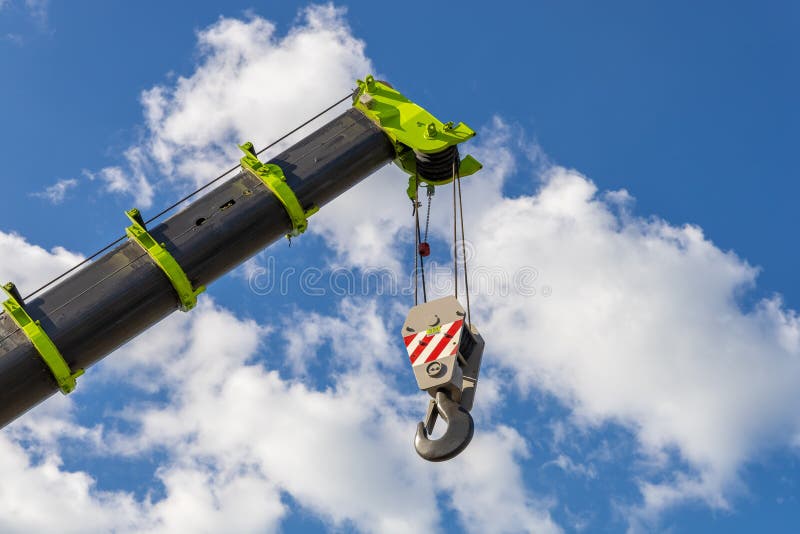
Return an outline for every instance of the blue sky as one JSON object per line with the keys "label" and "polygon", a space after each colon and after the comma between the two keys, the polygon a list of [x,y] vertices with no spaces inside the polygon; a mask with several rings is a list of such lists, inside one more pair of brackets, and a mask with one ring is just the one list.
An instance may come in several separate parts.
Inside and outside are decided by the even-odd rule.
{"label": "blue sky", "polygon": [[[376,294],[316,297],[257,293],[247,281],[264,266],[363,269],[407,266],[408,215],[402,173],[387,169],[318,216],[317,228],[288,248],[283,242],[213,287],[199,313],[173,319],[152,338],[139,340],[87,374],[75,396],[53,399],[10,428],[2,443],[18,462],[11,467],[35,503],[48,458],[57,459],[50,483],[84,477],[94,530],[202,528],[235,524],[237,500],[266,511],[240,530],[303,532],[391,530],[396,513],[414,527],[450,531],[471,524],[486,531],[555,531],[794,532],[797,528],[797,448],[800,424],[793,414],[798,378],[798,251],[784,240],[798,226],[796,145],[800,8],[789,2],[554,3],[434,5],[407,1],[402,8],[363,2],[339,3],[339,14],[297,3],[194,2],[162,4],[0,1],[1,143],[3,153],[0,274],[32,286],[75,261],[64,250],[86,255],[123,233],[123,212],[136,202],[152,213],[234,160],[236,140],[265,144],[343,94],[360,69],[371,68],[442,118],[466,121],[480,133],[472,148],[488,165],[467,188],[477,267],[536,268],[538,296],[475,296],[489,345],[485,388],[479,390],[478,434],[485,437],[448,467],[419,465],[407,441],[426,402],[403,365],[398,330],[409,298]],[[204,328],[243,331],[225,371],[269,387],[266,400],[313,415],[326,403],[346,415],[320,431],[332,464],[322,488],[313,488],[317,473],[297,467],[295,477],[281,471],[280,465],[303,466],[295,443],[260,434],[239,436],[260,446],[233,468],[223,461],[240,442],[204,443],[202,421],[165,433],[158,421],[192,421],[203,403],[214,401],[213,422],[226,421],[249,397],[227,398],[195,374],[171,376],[158,355],[171,352],[186,369],[205,361],[197,340]],[[355,319],[366,311],[375,317],[369,344],[379,355],[343,356]],[[385,413],[357,412],[365,384],[395,395]],[[389,467],[413,474],[411,482],[381,470],[344,479],[366,457],[380,466],[379,451],[389,446]],[[373,448],[347,449],[347,429],[383,433]],[[380,197],[381,211],[353,220],[354,206]],[[337,487],[372,505],[369,512],[339,501]],[[36,527],[0,508],[5,530]],[[264,425],[289,423],[265,406]],[[233,70],[217,69],[228,56],[242,60]],[[254,104],[251,113],[232,110],[244,97]],[[237,478],[241,465],[255,465],[255,476]],[[442,207],[433,222],[446,230],[447,216]],[[307,48],[293,45],[292,34],[308,38]],[[64,198],[46,195],[60,181]],[[222,113],[203,106],[208,93]],[[359,250],[346,248],[353,228]],[[240,48],[236,35],[258,41]],[[208,89],[220,80],[234,88],[242,89]],[[442,252],[446,231],[433,242]],[[371,356],[380,372],[366,370]],[[392,513],[385,503],[401,499]]]}

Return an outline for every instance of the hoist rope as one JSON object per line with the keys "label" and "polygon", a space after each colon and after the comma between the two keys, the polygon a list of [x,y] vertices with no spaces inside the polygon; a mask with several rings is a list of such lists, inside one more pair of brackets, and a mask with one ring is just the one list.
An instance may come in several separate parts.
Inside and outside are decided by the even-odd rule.
{"label": "hoist rope", "polygon": [[[427,302],[427,293],[424,260],[420,250],[421,238],[421,231],[419,215],[419,207],[421,207],[421,202],[419,202],[419,183],[417,180],[415,191],[414,207],[415,223],[415,269],[414,273],[415,285],[415,305],[418,305],[418,297],[419,279],[421,274],[423,297],[423,302]],[[428,203],[428,221],[430,216],[430,197]],[[419,269],[417,269],[417,259],[419,262]],[[426,224],[426,238],[428,229]]]}
{"label": "hoist rope", "polygon": [[[459,239],[458,232],[460,226],[461,238],[462,269],[464,278],[464,291],[466,299],[466,309],[467,323],[471,328],[471,308],[466,246],[461,179],[455,160],[452,167],[453,197],[453,267],[454,295],[457,299],[459,295]],[[419,305],[419,282],[421,274],[423,294],[423,302],[427,302],[427,296],[424,267],[424,260],[421,251],[420,244],[427,241],[431,212],[432,188],[428,186],[428,199],[424,241],[422,237],[419,210],[422,204],[419,200],[419,181],[417,180],[415,187],[415,196],[413,200],[413,214],[415,218],[414,289],[414,305]]]}
{"label": "hoist rope", "polygon": [[463,206],[461,186],[461,177],[457,170],[455,172],[455,181],[458,185],[458,192],[459,210],[461,225],[461,238],[463,262],[464,280],[467,309],[467,318],[468,324],[471,329],[471,317],[470,294],[468,277],[466,246],[466,241],[464,227],[464,221]]}
{"label": "hoist rope", "polygon": [[419,229],[418,202],[417,198],[418,194],[418,187],[417,185],[415,196],[412,201],[413,205],[413,214],[415,217],[416,224],[414,230],[414,268],[413,272],[414,282],[414,306],[418,305],[419,281],[419,264],[420,260],[419,241]]}
{"label": "hoist rope", "polygon": [[467,265],[466,244],[464,227],[463,204],[461,186],[461,179],[455,160],[453,163],[453,245],[455,298],[458,298],[458,278],[459,274],[458,267],[458,223],[460,217],[461,243],[461,248],[462,262],[467,310],[467,322],[471,328],[471,317],[470,296]]}
{"label": "hoist rope", "polygon": [[[23,298],[23,300],[27,300],[46,289],[88,263],[113,247],[126,239],[126,236],[122,236],[91,255],[79,263],[56,277]],[[149,224],[163,216],[209,187],[222,179],[240,167],[242,165],[237,165],[232,167],[209,182],[190,193],[146,221],[145,224]],[[330,111],[334,108],[348,99],[352,98],[354,90],[345,96],[293,129],[260,150],[255,155],[259,155],[265,151],[273,147],[301,129]]]}
{"label": "hoist rope", "polygon": [[454,266],[453,264],[454,280],[454,296],[458,299],[458,255],[457,244],[458,240],[457,235],[457,221],[456,188],[455,178],[456,172],[455,160],[452,165],[453,181],[453,258]]}

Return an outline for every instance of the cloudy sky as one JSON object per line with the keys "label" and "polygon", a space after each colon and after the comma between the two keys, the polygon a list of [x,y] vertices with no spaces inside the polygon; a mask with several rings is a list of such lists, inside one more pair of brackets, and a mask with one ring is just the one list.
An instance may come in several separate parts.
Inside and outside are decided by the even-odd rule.
{"label": "cloudy sky", "polygon": [[[467,150],[485,163],[484,172],[464,180],[466,227],[473,277],[473,315],[488,344],[474,412],[477,436],[464,454],[446,464],[427,464],[413,453],[412,436],[428,400],[416,389],[399,333],[412,298],[361,281],[376,269],[388,269],[403,287],[411,267],[411,219],[403,172],[389,165],[312,217],[308,235],[274,245],[210,288],[194,312],[174,315],[88,371],[70,397],[55,396],[0,432],[0,532],[51,531],[55,517],[62,532],[654,532],[796,532],[799,525],[800,288],[795,281],[800,255],[791,238],[799,224],[797,166],[800,10],[793,2],[672,2],[658,6],[631,1],[432,6],[422,2],[314,4],[266,2],[144,4],[0,0],[0,181],[0,277],[29,291],[120,235],[132,205],[151,215],[238,160],[236,142],[266,144],[349,92],[357,78],[374,72],[445,120],[465,121],[480,133]],[[441,193],[433,201],[432,258],[446,292],[450,211]],[[301,273],[309,267],[322,274],[311,289]],[[351,273],[356,284],[341,291],[341,273]]]}

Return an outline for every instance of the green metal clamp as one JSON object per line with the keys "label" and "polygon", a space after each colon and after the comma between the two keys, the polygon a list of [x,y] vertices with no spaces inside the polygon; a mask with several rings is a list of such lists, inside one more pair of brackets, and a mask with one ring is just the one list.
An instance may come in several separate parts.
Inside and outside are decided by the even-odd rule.
{"label": "green metal clamp", "polygon": [[264,184],[278,199],[283,205],[292,223],[293,230],[285,236],[289,239],[298,236],[306,231],[308,226],[308,217],[319,211],[319,207],[315,205],[306,210],[302,207],[294,192],[286,182],[286,178],[282,170],[278,165],[261,162],[258,158],[251,142],[247,142],[239,147],[245,155],[240,161],[243,168],[261,180]]}
{"label": "green metal clamp", "polygon": [[149,233],[138,209],[133,209],[125,212],[127,216],[133,224],[126,228],[126,234],[144,250],[165,274],[173,286],[180,300],[182,311],[187,312],[194,308],[197,303],[197,296],[205,291],[204,285],[194,289],[183,269],[166,249],[164,243],[159,244]]}
{"label": "green metal clamp", "polygon": [[62,393],[66,395],[72,392],[76,386],[76,378],[84,374],[84,370],[80,369],[73,372],[55,345],[42,327],[40,321],[34,321],[24,308],[23,300],[13,283],[9,283],[1,287],[9,298],[2,305],[3,309],[27,337],[39,353],[42,359],[48,367]]}
{"label": "green metal clamp", "polygon": [[[453,180],[438,181],[434,183],[417,176],[415,152],[426,154],[434,154],[471,139],[477,134],[468,126],[460,122],[456,125],[452,122],[444,123],[420,106],[416,104],[387,84],[369,75],[363,80],[357,80],[358,87],[354,95],[354,107],[358,109],[379,126],[395,144],[396,158],[395,163],[412,176],[412,186],[416,189],[417,179],[433,185],[442,185]],[[482,164],[468,154],[459,164],[459,176],[464,177],[474,174],[482,168]]]}

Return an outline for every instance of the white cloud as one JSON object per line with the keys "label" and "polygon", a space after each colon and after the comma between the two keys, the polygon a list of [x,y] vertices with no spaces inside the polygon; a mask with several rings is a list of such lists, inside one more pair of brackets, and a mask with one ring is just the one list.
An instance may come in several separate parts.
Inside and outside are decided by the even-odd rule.
{"label": "white cloud", "polygon": [[[590,180],[574,171],[548,164],[537,150],[528,151],[547,170],[538,185],[517,198],[504,198],[501,187],[515,169],[513,133],[497,120],[474,151],[488,168],[464,181],[468,237],[476,247],[472,268],[505,272],[511,282],[508,295],[479,293],[472,299],[477,323],[488,342],[486,360],[511,373],[522,392],[537,389],[551,394],[572,412],[570,424],[584,433],[611,423],[631,430],[648,465],[638,473],[642,502],[627,509],[633,526],[647,529],[663,509],[692,498],[722,509],[729,506],[742,466],[767,447],[796,445],[800,430],[794,409],[799,397],[800,331],[797,315],[776,297],[743,311],[737,299],[756,283],[757,270],[732,253],[721,251],[695,226],[678,227],[656,218],[643,219],[629,213],[633,197],[626,191],[600,193]],[[286,379],[250,361],[266,332],[209,304],[190,315],[174,318],[114,359],[109,372],[122,368],[170,396],[170,405],[131,406],[125,416],[142,425],[140,433],[103,443],[115,454],[142,454],[163,446],[171,459],[159,473],[168,497],[143,511],[160,529],[207,512],[219,520],[237,513],[239,498],[257,496],[265,512],[240,529],[274,530],[287,512],[279,497],[283,490],[332,524],[387,531],[437,527],[436,493],[452,491],[452,505],[475,528],[519,529],[520,523],[541,530],[553,528],[545,502],[527,495],[518,469],[528,450],[517,431],[502,426],[480,433],[467,453],[440,471],[415,461],[408,444],[412,400],[396,396],[395,410],[379,410],[364,400],[364,390],[379,396],[389,388],[384,377],[362,365],[345,366],[322,391]],[[96,173],[110,191],[138,196],[139,207],[147,207],[154,196],[148,172],[156,170],[181,185],[204,183],[238,156],[235,144],[249,138],[262,146],[350,89],[353,79],[371,70],[362,42],[352,37],[340,11],[325,6],[306,9],[301,23],[281,38],[271,23],[256,16],[248,21],[224,19],[198,34],[201,61],[193,74],[143,93],[147,132],[142,144],[126,152],[127,168],[109,167]],[[402,172],[387,169],[324,209],[310,228],[323,236],[345,265],[402,267],[409,250],[394,245],[410,230],[411,219]],[[353,340],[352,316],[345,306],[336,317],[315,316],[319,331],[288,331],[289,354],[301,374],[304,351],[316,350],[336,334]],[[438,238],[448,238],[448,188],[439,188],[432,225]],[[371,324],[373,350],[379,350],[390,334]],[[69,253],[32,248],[29,254],[46,259]],[[362,216],[365,205],[386,206],[374,220]],[[0,257],[9,257],[2,244],[22,239],[0,233]],[[91,481],[82,480],[79,493],[91,503]],[[172,366],[162,367],[163,354],[177,354]],[[494,523],[485,512],[504,511]],[[25,463],[12,444],[9,455]]]}
{"label": "white cloud", "polygon": [[[502,196],[502,184],[515,169],[513,132],[498,119],[490,127],[478,129],[495,134],[472,149],[487,164],[485,172],[464,180],[468,237],[476,254],[472,262],[476,320],[488,342],[487,360],[512,371],[518,386],[525,391],[535,388],[553,395],[572,411],[571,424],[582,432],[617,423],[633,432],[648,467],[640,473],[641,505],[626,509],[633,523],[644,526],[657,519],[662,510],[688,500],[701,500],[713,507],[726,507],[741,488],[738,471],[759,453],[775,446],[792,446],[800,429],[794,407],[800,399],[800,325],[795,311],[786,309],[778,296],[762,301],[750,310],[740,308],[739,298],[756,285],[757,270],[733,253],[720,250],[695,226],[676,227],[658,218],[641,218],[631,214],[634,197],[626,190],[599,193],[590,180],[576,172],[550,164],[539,153],[533,164],[544,171],[536,191],[532,179],[530,192],[514,199]],[[322,231],[346,263],[370,264],[349,252],[348,217],[363,200],[357,197],[370,187],[369,180],[332,204],[341,215],[342,231]],[[394,221],[362,221],[364,235],[376,234],[392,243],[410,229],[411,216],[393,213]],[[452,229],[447,206],[431,220],[436,235],[446,240]],[[396,193],[375,188],[369,192],[372,204],[389,205],[400,202]],[[390,261],[399,262],[406,250],[387,251]],[[687,470],[674,461],[674,454],[689,465]],[[336,220],[325,225],[336,229]]]}
{"label": "white cloud", "polygon": [[95,173],[87,170],[83,171],[85,176],[92,180],[98,179],[104,183],[104,188],[106,192],[132,197],[138,208],[146,209],[152,206],[155,190],[147,176],[146,170],[153,167],[140,147],[131,147],[124,152],[128,163],[127,169],[117,166],[106,167]]}
{"label": "white cloud", "polygon": [[408,260],[412,244],[404,242],[400,239],[413,240],[410,226],[412,205],[406,194],[408,175],[392,164],[380,170],[330,203],[310,220],[309,227],[310,232],[324,237],[329,245],[335,250],[339,259],[336,266],[343,267],[355,266],[364,269],[386,269],[396,273],[406,273],[413,267],[413,255],[410,264]]}
{"label": "white cloud", "polygon": [[14,282],[23,294],[34,290],[39,286],[77,264],[84,258],[80,255],[70,252],[61,247],[55,247],[49,251],[41,247],[31,244],[17,234],[0,231],[0,282],[5,283],[9,281]]}
{"label": "white cloud", "polygon": [[224,472],[219,473],[199,459],[195,459],[190,466],[176,466],[164,469],[160,477],[164,485],[168,498],[158,502],[148,511],[150,518],[148,531],[169,533],[182,532],[276,532],[280,521],[286,513],[286,507],[282,504],[277,488],[255,470],[248,470],[246,466],[241,466],[241,472],[235,473]]}
{"label": "white cloud", "polygon": [[[48,18],[49,0],[23,0],[24,8],[33,21],[38,25],[40,30],[47,30]],[[7,34],[6,37],[17,45],[22,44],[22,36],[18,34]],[[12,4],[12,0],[0,0],[0,11]]]}
{"label": "white cloud", "polygon": [[[168,404],[130,405],[123,415],[141,429],[133,435],[110,435],[106,445],[117,454],[142,455],[157,449],[168,451],[169,460],[161,469],[160,477],[169,481],[175,472],[182,476],[183,465],[204,465],[215,477],[201,478],[210,492],[216,491],[221,480],[236,486],[242,477],[276,487],[276,492],[260,491],[250,504],[283,510],[277,491],[284,491],[333,526],[354,525],[361,531],[398,532],[440,529],[436,493],[452,493],[452,505],[472,532],[513,532],[530,528],[538,532],[556,532],[545,505],[531,499],[521,482],[520,468],[513,459],[527,453],[523,440],[510,428],[484,432],[472,450],[450,464],[448,474],[438,475],[439,469],[416,458],[410,443],[421,409],[419,396],[403,397],[386,380],[379,354],[397,354],[382,322],[367,325],[348,319],[356,310],[355,303],[345,301],[337,318],[317,315],[306,320],[322,328],[317,340],[304,347],[307,359],[324,357],[316,350],[325,342],[333,348],[330,357],[345,362],[344,371],[329,377],[332,386],[317,391],[250,362],[266,330],[249,321],[242,321],[207,301],[192,314],[174,316],[106,361],[103,379],[151,385],[169,394]],[[167,483],[167,497],[152,510],[171,509],[180,503],[182,516],[202,515],[207,500],[190,495],[180,476],[172,487]],[[510,513],[506,520],[491,523],[491,511],[501,506]],[[267,359],[282,358],[282,346],[271,340]],[[355,343],[367,330],[377,332],[367,343]],[[289,341],[305,332],[301,330],[284,335]],[[372,359],[372,366],[357,364]],[[220,513],[231,514],[236,511],[227,508]]]}
{"label": "white cloud", "polygon": [[[54,501],[47,507],[66,522],[60,529],[65,532],[203,532],[233,529],[237,532],[274,532],[286,511],[275,486],[258,473],[244,467],[234,475],[217,470],[203,458],[177,456],[174,463],[160,467],[154,477],[162,486],[165,498],[153,500],[156,483],[143,499],[125,491],[99,491],[97,480],[88,472],[65,469],[59,451],[67,442],[82,445],[84,459],[96,455],[106,461],[115,459],[109,446],[103,441],[102,426],[88,429],[75,423],[73,397],[54,396],[10,426],[6,436],[0,437],[0,449],[3,453],[2,466],[6,482],[0,490],[0,529],[4,532],[44,532],[50,530],[53,515],[41,513],[41,503]],[[82,387],[91,387],[94,377],[87,375]]]}
{"label": "white cloud", "polygon": [[387,331],[376,301],[363,299],[358,301],[345,300],[341,303],[340,314],[334,317],[321,315],[315,312],[298,312],[287,322],[294,327],[283,330],[287,345],[284,355],[291,363],[295,371],[302,376],[306,373],[309,355],[319,350],[323,342],[335,339],[337,352],[345,356],[336,366],[341,369],[356,370],[378,365],[397,369],[402,360],[397,360],[395,352],[386,349],[391,346],[394,334]]}
{"label": "white cloud", "polygon": [[548,507],[556,504],[554,499],[541,498],[535,501],[529,496],[522,480],[519,466],[515,460],[526,457],[530,456],[525,441],[515,430],[506,426],[500,426],[489,432],[485,427],[478,432],[469,447],[469,454],[464,454],[460,462],[450,462],[443,467],[440,473],[444,485],[452,491],[452,504],[461,516],[468,532],[480,533],[491,532],[525,532],[541,534],[562,532],[549,515]]}
{"label": "white cloud", "polygon": [[[109,191],[140,195],[137,201],[142,207],[150,207],[143,199],[152,198],[152,191],[143,194],[154,182],[153,175],[163,175],[174,187],[187,188],[205,184],[241,157],[237,145],[251,139],[259,149],[352,90],[356,79],[372,70],[369,60],[364,55],[364,43],[353,37],[344,18],[344,11],[329,4],[305,8],[298,23],[285,35],[279,35],[270,21],[253,15],[248,21],[225,18],[198,33],[199,62],[194,72],[168,85],[159,85],[143,92],[141,99],[144,108],[146,133],[143,141],[126,152],[127,171],[116,165],[96,173],[107,182]],[[315,124],[296,134],[294,140],[320,126]],[[129,176],[135,177],[135,187],[128,186]],[[152,174],[147,178],[143,170],[147,170]],[[287,141],[277,148],[289,146]]]}
{"label": "white cloud", "polygon": [[31,16],[41,27],[46,28],[48,21],[49,0],[25,0],[25,6]]}
{"label": "white cloud", "polygon": [[63,179],[58,181],[54,184],[47,187],[41,192],[32,193],[32,196],[44,199],[55,205],[62,203],[65,200],[67,192],[71,189],[77,186],[78,182],[76,179]]}
{"label": "white cloud", "polygon": [[[169,405],[132,403],[119,415],[142,426],[136,435],[101,434],[101,428],[79,428],[70,414],[75,398],[48,402],[12,426],[11,434],[34,444],[27,454],[46,451],[58,467],[59,436],[70,435],[87,443],[86,454],[135,455],[164,450],[168,458],[155,475],[164,485],[165,497],[157,502],[131,502],[127,494],[112,492],[102,498],[130,503],[138,522],[128,525],[129,512],[117,514],[113,506],[106,515],[119,515],[119,524],[98,524],[96,530],[183,530],[200,525],[235,526],[238,531],[274,531],[287,510],[279,494],[284,491],[332,525],[350,524],[367,531],[405,532],[412,528],[436,530],[439,518],[435,494],[444,490],[433,477],[434,468],[415,457],[410,443],[422,407],[418,395],[405,399],[372,367],[359,364],[368,360],[391,369],[390,358],[396,349],[382,321],[369,321],[372,334],[368,348],[355,342],[363,335],[346,305],[337,317],[316,316],[322,328],[320,343],[330,343],[336,335],[337,356],[345,363],[324,391],[310,388],[250,362],[268,331],[206,303],[190,315],[176,315],[109,360],[106,373],[123,373],[125,381],[143,385],[143,391],[168,396]],[[127,167],[109,167],[89,176],[101,180],[110,192],[132,195],[145,208],[152,197],[151,181],[145,176],[154,166],[179,180],[203,181],[236,155],[235,143],[249,138],[261,145],[286,130],[351,88],[355,78],[371,70],[361,43],[351,36],[338,10],[325,6],[306,9],[302,23],[280,39],[269,22],[256,17],[247,22],[224,19],[198,35],[203,49],[199,68],[190,78],[180,78],[173,87],[158,87],[143,95],[150,134],[143,145],[126,151]],[[74,497],[94,508],[103,506],[90,474],[73,473],[83,481]],[[517,485],[508,506],[523,513],[530,507],[524,489]],[[81,379],[85,390],[103,376],[94,369]],[[24,454],[17,459],[21,477],[32,476]],[[55,467],[53,477],[69,478],[72,474]],[[515,456],[520,448],[502,445],[497,447]],[[530,517],[548,521],[539,506]],[[267,353],[270,358],[283,358],[283,353]],[[174,355],[166,366],[163,354]],[[25,511],[33,514],[35,499]],[[476,475],[472,483],[488,482]],[[384,403],[366,402],[375,399],[389,399]]]}
{"label": "white cloud", "polygon": [[[82,445],[86,455],[98,454],[108,459],[113,450],[104,440],[102,426],[85,427],[75,423],[76,403],[80,403],[81,392],[90,390],[99,377],[93,369],[82,378],[80,391],[68,397],[56,395],[10,425],[0,437],[0,462],[5,481],[0,488],[0,532],[43,532],[51,530],[53,517],[59,517],[59,530],[63,532],[132,532],[219,531],[231,528],[239,532],[275,531],[286,511],[275,485],[259,473],[247,471],[245,466],[235,473],[221,472],[211,468],[203,458],[176,456],[176,462],[157,471],[156,478],[164,487],[167,497],[154,503],[149,495],[139,500],[126,491],[102,491],[92,473],[65,469],[60,449],[75,443]],[[24,293],[79,261],[81,257],[58,247],[49,252],[16,235],[0,232],[0,279],[15,279]],[[253,352],[262,330],[251,323],[232,321],[225,330],[216,332],[217,340],[236,332],[244,344],[232,346]],[[180,335],[186,316],[182,315],[165,327],[163,340],[174,344],[165,348],[192,346],[191,341]],[[196,331],[212,335],[204,330],[203,313],[194,319],[201,322]],[[147,340],[160,339],[157,328]],[[195,341],[206,345],[205,338]],[[47,513],[42,512],[45,501]]]}
{"label": "white cloud", "polygon": [[[539,274],[537,296],[525,296],[518,288],[505,298],[475,298],[487,339],[493,339],[493,355],[514,372],[519,386],[545,389],[573,409],[575,423],[594,428],[608,422],[620,423],[634,431],[645,454],[657,459],[675,449],[691,467],[691,472],[675,471],[662,484],[642,482],[645,505],[651,512],[684,498],[702,498],[713,506],[725,506],[727,493],[736,486],[738,469],[758,451],[773,445],[787,445],[800,428],[793,408],[800,399],[800,352],[797,316],[776,298],[760,302],[752,311],[743,311],[737,303],[740,295],[755,284],[756,270],[731,253],[720,251],[694,226],[674,227],[659,219],[642,219],[615,213],[615,206],[597,195],[596,186],[576,172],[553,167],[536,195],[504,200],[483,211],[475,232],[476,264],[501,265],[511,273],[533,266]],[[540,293],[546,285],[553,289],[550,298]],[[662,466],[668,474],[672,468],[668,462]]]}
{"label": "white cloud", "polygon": [[59,456],[50,453],[35,464],[23,447],[0,434],[0,468],[3,472],[4,482],[0,487],[0,531],[7,533],[46,532],[53,530],[54,518],[59,522],[58,530],[62,532],[108,532],[115,528],[126,530],[136,523],[140,511],[132,496],[122,492],[112,493],[97,491],[94,481],[87,473],[64,471]]}
{"label": "white cloud", "polygon": [[[8,41],[12,43],[17,46],[21,46],[25,43],[25,39],[21,34],[8,32],[4,35],[3,39]],[[2,5],[0,5],[0,9],[2,9]]]}
{"label": "white cloud", "polygon": [[591,464],[585,465],[581,463],[577,463],[570,457],[565,454],[560,454],[553,460],[546,463],[543,467],[551,465],[559,468],[568,473],[575,475],[593,479],[597,477],[597,471]]}
{"label": "white cloud", "polygon": [[[487,295],[473,299],[482,333],[490,340],[489,357],[514,371],[519,387],[547,390],[573,410],[572,424],[589,429],[612,421],[632,429],[651,465],[640,477],[643,505],[628,510],[633,525],[649,525],[662,509],[688,499],[701,499],[712,506],[726,507],[740,467],[765,446],[788,444],[800,429],[790,408],[797,399],[796,369],[799,333],[796,315],[772,298],[747,313],[739,309],[736,298],[755,283],[756,270],[732,254],[720,251],[694,227],[674,227],[658,219],[640,219],[621,209],[633,201],[628,193],[598,194],[592,183],[573,171],[552,167],[537,193],[510,200],[499,195],[504,171],[514,168],[509,149],[501,143],[492,148],[500,173],[465,184],[467,195],[495,199],[484,207],[478,203],[468,211],[477,254],[472,266],[500,266],[510,273],[531,266],[539,273],[534,297],[513,288],[507,297]],[[335,485],[351,483],[353,495],[372,495],[398,471],[413,470],[404,438],[413,419],[406,406],[388,416],[365,409],[358,391],[388,386],[362,367],[347,341],[338,346],[344,362],[350,360],[330,391],[316,391],[247,363],[263,331],[250,322],[239,324],[220,310],[205,310],[194,317],[178,316],[170,329],[156,330],[148,338],[149,351],[135,345],[115,360],[148,372],[151,385],[174,394],[172,405],[132,411],[127,415],[144,425],[137,439],[112,444],[118,452],[137,453],[159,447],[187,452],[190,458],[214,458],[225,468],[211,474],[196,466],[172,465],[158,475],[174,483],[158,510],[170,507],[170,495],[182,495],[184,475],[228,484],[244,465],[259,465],[247,483],[263,483],[263,496],[285,491],[335,525],[347,521],[383,521],[390,530],[400,518],[375,517],[356,503],[344,503],[331,496]],[[287,331],[288,355],[298,362],[330,339],[347,340],[357,312],[351,302],[338,317],[314,316],[315,331]],[[399,487],[398,494],[433,495],[444,488],[454,492],[453,505],[475,525],[487,521],[454,496],[457,490],[446,471]],[[484,486],[503,480],[503,487],[517,496],[509,503],[526,511],[504,514],[550,526],[545,504],[526,495],[522,484],[486,475]],[[525,444],[513,430],[480,433],[463,462],[480,457],[482,438],[505,443],[507,469],[520,469],[514,459],[526,456]],[[352,453],[317,464],[297,420],[311,421],[318,433],[311,443]],[[329,488],[310,483],[312,476],[289,476],[302,468],[326,472],[333,482]],[[376,335],[367,353],[378,355],[391,336],[377,324],[368,329]],[[286,512],[278,497],[271,501],[275,513],[259,525],[275,525]],[[692,469],[686,471],[669,463],[669,451],[677,451]],[[436,528],[435,511],[427,509],[416,526]],[[181,353],[169,369],[147,359]],[[271,421],[269,437],[249,434],[262,421]],[[225,451],[243,447],[243,459],[226,464]],[[229,354],[225,364],[212,365],[207,351]],[[555,464],[574,472],[576,464],[570,458]],[[368,463],[379,451],[387,456],[379,466]],[[194,333],[187,339],[173,332],[188,328]],[[371,476],[350,480],[359,468]],[[545,284],[553,289],[550,297],[540,294]],[[213,332],[226,331],[223,342]],[[410,501],[408,508],[424,506]]]}
{"label": "white cloud", "polygon": [[[44,403],[0,434],[0,467],[5,481],[0,486],[0,531],[11,533],[44,532],[53,529],[53,518],[57,517],[61,532],[102,532],[117,528],[127,530],[136,523],[140,508],[131,495],[124,492],[105,492],[97,489],[94,479],[85,472],[71,472],[63,468],[63,462],[58,453],[56,445],[66,439],[75,439],[90,443],[100,443],[100,429],[77,427],[72,423],[73,399],[59,395]],[[23,294],[80,261],[82,257],[58,246],[50,251],[29,243],[22,237],[0,231],[0,281],[14,280]]]}

